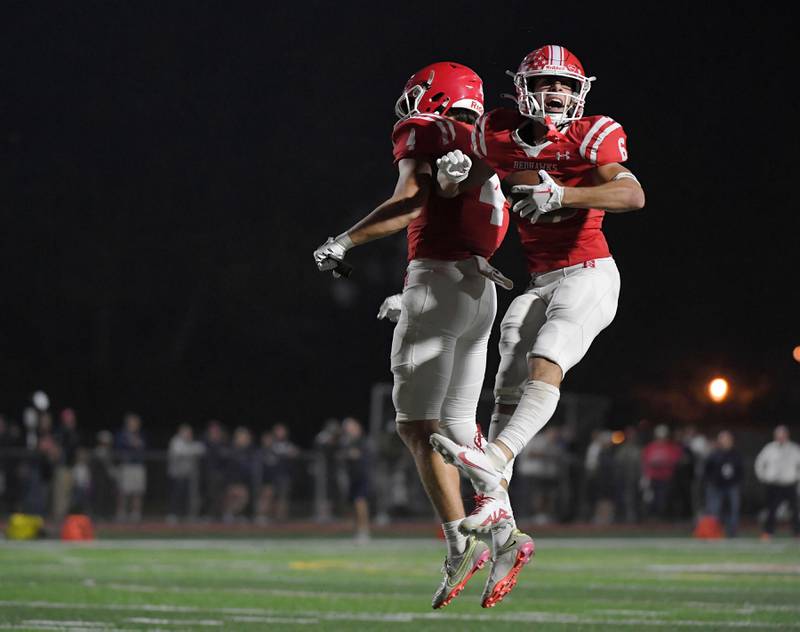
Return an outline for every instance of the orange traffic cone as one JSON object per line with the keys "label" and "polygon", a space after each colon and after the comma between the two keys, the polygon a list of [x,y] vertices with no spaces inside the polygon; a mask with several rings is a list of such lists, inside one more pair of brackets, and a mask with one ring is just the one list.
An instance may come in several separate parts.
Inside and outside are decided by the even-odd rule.
{"label": "orange traffic cone", "polygon": [[707,515],[701,517],[698,521],[695,529],[693,535],[695,538],[704,539],[721,539],[723,536],[722,528],[718,519],[712,515]]}
{"label": "orange traffic cone", "polygon": [[74,541],[87,540],[94,540],[94,532],[91,520],[88,516],[80,514],[70,514],[65,519],[61,533],[61,539]]}

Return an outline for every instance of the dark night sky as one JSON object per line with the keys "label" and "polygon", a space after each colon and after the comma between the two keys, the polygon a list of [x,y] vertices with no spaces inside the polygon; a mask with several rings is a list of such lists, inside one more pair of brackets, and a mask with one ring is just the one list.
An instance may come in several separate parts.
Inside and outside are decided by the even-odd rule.
{"label": "dark night sky", "polygon": [[[116,426],[126,408],[140,411],[153,434],[166,437],[179,420],[199,424],[212,416],[258,428],[286,419],[305,440],[327,415],[367,414],[369,384],[390,378],[387,360],[392,328],[374,317],[383,296],[399,290],[404,266],[404,236],[365,246],[348,255],[357,268],[352,281],[337,281],[317,272],[310,253],[326,236],[343,230],[391,193],[395,178],[389,139],[395,101],[408,75],[429,62],[448,59],[468,64],[483,76],[489,108],[514,87],[503,71],[546,42],[566,45],[596,77],[586,113],[611,115],[629,133],[630,166],[646,187],[646,210],[606,219],[606,233],[622,273],[623,289],[618,317],[565,382],[565,390],[614,396],[619,416],[669,416],[657,393],[690,388],[716,371],[725,371],[753,402],[728,409],[730,417],[797,421],[800,371],[790,352],[800,341],[797,259],[799,221],[789,191],[795,179],[797,104],[787,96],[797,74],[798,46],[791,9],[724,3],[633,8],[608,3],[576,4],[547,18],[547,4],[518,2],[446,3],[373,3],[259,3],[22,2],[3,4],[1,37],[0,144],[3,231],[0,246],[0,410],[17,418],[31,390],[44,388],[57,407],[74,406],[87,427]],[[512,232],[494,262],[524,287],[526,273]],[[491,385],[497,362],[493,338],[486,385]],[[514,296],[502,293],[500,314]]]}

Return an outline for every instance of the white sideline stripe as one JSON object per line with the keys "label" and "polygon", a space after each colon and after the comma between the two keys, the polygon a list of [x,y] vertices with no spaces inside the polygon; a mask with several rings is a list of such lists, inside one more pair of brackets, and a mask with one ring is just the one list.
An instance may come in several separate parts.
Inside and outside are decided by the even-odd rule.
{"label": "white sideline stripe", "polygon": [[41,620],[24,620],[20,623],[16,624],[0,624],[0,629],[44,630],[52,630],[62,632],[97,632],[98,630],[120,632],[134,632],[136,631],[124,628],[118,628],[112,623],[92,621],[75,621]]}
{"label": "white sideline stripe", "polygon": [[87,628],[78,628],[71,626],[66,627],[59,625],[57,621],[52,623],[33,623],[29,621],[24,621],[21,623],[0,623],[0,630],[52,630],[56,632],[96,632],[100,630],[118,632],[135,632],[132,630],[124,630],[120,628],[110,627],[105,627],[99,628],[95,627]]}
{"label": "white sideline stripe", "polygon": [[[711,594],[723,594],[742,593],[747,595],[760,594],[797,594],[797,588],[789,588],[783,589],[769,584],[762,588],[750,587],[744,587],[700,586],[657,586],[656,585],[627,584],[589,584],[585,586],[591,591],[629,591],[671,593],[690,593],[695,594],[699,592]],[[522,586],[517,589],[528,587]]]}
{"label": "white sideline stripe", "polygon": [[108,625],[103,622],[78,620],[76,621],[64,620],[29,619],[22,622],[28,624],[58,625],[62,627],[104,627]]}
{"label": "white sideline stripe", "polygon": [[319,619],[305,618],[275,617],[242,616],[233,616],[229,620],[239,623],[277,623],[300,624],[308,624],[315,625],[319,624]]}
{"label": "white sideline stripe", "polygon": [[199,620],[177,619],[149,618],[145,617],[131,617],[124,620],[124,622],[141,624],[164,625],[186,625],[209,626],[220,626],[224,625],[224,621],[212,620]]}
{"label": "white sideline stripe", "polygon": [[50,630],[68,630],[73,632],[88,631],[107,630],[112,629],[117,630],[114,626],[102,622],[88,621],[70,621],[48,620],[33,619],[31,620],[23,620],[19,626],[25,629]]}
{"label": "white sideline stripe", "polygon": [[647,570],[655,572],[685,572],[745,574],[761,573],[774,574],[800,574],[800,565],[759,563],[704,563],[700,564],[655,564],[646,566]]}
{"label": "white sideline stripe", "polygon": [[[495,621],[533,623],[552,623],[638,626],[705,627],[716,624],[739,628],[800,628],[800,623],[776,623],[724,620],[720,619],[708,620],[628,619],[584,618],[574,615],[538,612],[478,614],[398,612],[399,613],[299,611],[290,613],[256,608],[205,608],[148,604],[102,604],[33,602],[15,601],[0,601],[0,606],[14,606],[43,607],[57,609],[90,609],[124,611],[147,611],[193,613],[206,612],[221,614],[249,614],[287,618],[297,616],[305,620],[313,618],[326,621],[412,622],[419,620],[482,621]],[[185,621],[164,619],[164,621],[175,621],[177,625]],[[72,630],[76,628],[58,628]],[[134,619],[127,619],[130,623]]]}
{"label": "white sideline stripe", "polygon": [[[434,551],[444,547],[440,541],[432,537],[379,539],[363,544],[356,544],[346,539],[298,538],[249,539],[184,539],[120,540],[99,540],[82,543],[73,543],[58,541],[3,541],[0,546],[5,549],[56,550],[71,551],[103,549],[118,550],[151,550],[168,549],[205,551],[210,550],[254,551],[265,553],[275,550],[286,551],[294,548],[305,553],[318,550],[330,552],[333,544],[337,552],[369,550],[373,548],[384,551],[394,549],[404,551],[412,544],[419,548],[427,547]],[[779,540],[766,544],[754,538],[734,541],[704,541],[680,537],[648,538],[562,538],[536,537],[538,547],[556,549],[577,549],[586,548],[604,550],[629,549],[647,549],[693,551],[756,551],[762,553],[776,554],[787,550],[796,551],[796,546],[789,539],[785,542]]]}
{"label": "white sideline stripe", "polygon": [[682,605],[706,609],[717,609],[721,611],[727,611],[734,612],[738,614],[753,614],[760,611],[767,612],[793,612],[800,613],[800,606],[769,604],[752,604],[746,602],[731,611],[730,604],[716,602],[694,601],[689,602],[683,602]]}
{"label": "white sideline stripe", "polygon": [[300,590],[261,588],[229,588],[207,587],[189,587],[176,585],[161,587],[143,585],[114,583],[106,584],[101,584],[95,584],[95,586],[102,588],[138,593],[168,592],[173,593],[215,593],[261,595],[285,596],[290,597],[313,597],[321,599],[357,598],[398,598],[419,599],[419,595],[415,594],[402,595],[397,593],[365,592],[332,592],[327,590],[323,592],[310,590]]}
{"label": "white sideline stripe", "polygon": [[[306,590],[292,590],[285,588],[216,588],[185,586],[145,586],[138,584],[128,584],[113,583],[109,584],[98,584],[98,587],[129,592],[140,593],[168,592],[173,593],[205,593],[209,592],[244,595],[272,595],[278,597],[314,597],[320,599],[360,598],[367,599],[376,597],[400,599],[419,599],[419,593],[410,592],[406,595],[400,595],[396,593],[374,592],[338,592]],[[778,611],[795,612],[800,612],[800,607],[759,605],[755,606],[756,610],[769,610],[774,607]],[[708,602],[692,601],[700,607],[720,607],[723,611],[730,610],[730,604]],[[704,587],[694,589],[682,588],[672,592],[706,593],[712,592]],[[541,591],[541,586],[533,586],[523,585],[517,586],[516,591]],[[662,587],[650,587],[640,586],[634,589],[662,592]],[[615,587],[603,584],[602,588],[623,591],[628,589],[628,585]],[[740,588],[741,591],[751,593],[752,589]],[[762,592],[775,592],[771,589],[766,589]],[[715,592],[734,592],[730,591],[715,590]],[[640,616],[647,616],[644,610]],[[630,609],[625,612],[636,612]]]}

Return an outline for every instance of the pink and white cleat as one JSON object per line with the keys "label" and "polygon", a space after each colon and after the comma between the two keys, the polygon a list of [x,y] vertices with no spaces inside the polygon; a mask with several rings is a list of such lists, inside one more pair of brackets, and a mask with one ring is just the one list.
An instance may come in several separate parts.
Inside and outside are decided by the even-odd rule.
{"label": "pink and white cleat", "polygon": [[455,466],[466,476],[470,479],[477,491],[490,492],[498,488],[503,477],[503,469],[498,469],[485,452],[474,447],[460,445],[440,434],[435,433],[430,436],[430,442],[435,451],[439,453],[446,462]]}
{"label": "pink and white cleat", "polygon": [[529,562],[535,553],[535,547],[533,539],[528,535],[515,528],[508,540],[494,555],[490,575],[486,583],[482,597],[482,607],[487,608],[493,607],[507,596],[517,583],[517,577],[523,566]]}
{"label": "pink and white cleat", "polygon": [[475,494],[476,507],[459,525],[459,530],[463,533],[487,533],[513,520],[513,515],[511,507],[507,499],[507,494],[499,489],[497,494]]}

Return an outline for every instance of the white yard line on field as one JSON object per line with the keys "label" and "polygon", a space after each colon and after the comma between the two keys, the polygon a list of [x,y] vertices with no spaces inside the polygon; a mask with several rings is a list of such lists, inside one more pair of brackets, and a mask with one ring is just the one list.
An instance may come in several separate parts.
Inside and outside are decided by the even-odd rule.
{"label": "white yard line on field", "polygon": [[[268,551],[272,550],[331,551],[332,546],[338,551],[368,551],[372,549],[406,551],[409,547],[439,549],[443,546],[442,542],[434,537],[432,529],[430,538],[377,538],[370,542],[361,544],[343,538],[276,538],[196,539],[178,539],[98,540],[86,542],[40,541],[31,542],[19,541],[2,542],[3,548],[17,548],[35,550],[78,550],[82,549],[141,550],[211,550]],[[631,538],[626,536],[597,538],[562,538],[545,536],[536,538],[541,548],[564,549],[622,549],[726,551],[757,551],[774,555],[785,550],[798,551],[798,546],[791,539],[779,540],[766,544],[754,538],[744,538],[733,540],[707,541],[696,540],[689,537]]]}
{"label": "white yard line on field", "polygon": [[137,617],[124,618],[125,622],[130,623],[152,625],[176,625],[199,626],[209,627],[216,626],[223,626],[226,622],[217,620],[205,620],[175,619],[159,618]]}
{"label": "white yard line on field", "polygon": [[689,593],[693,595],[704,594],[736,594],[741,593],[746,595],[761,594],[767,595],[778,594],[798,594],[798,588],[783,588],[767,585],[760,587],[748,586],[744,587],[730,586],[732,587],[720,586],[664,586],[660,585],[626,584],[611,583],[607,584],[594,584],[585,585],[589,591],[601,591],[628,592],[626,591],[665,593]]}
{"label": "white yard line on field", "polygon": [[35,630],[44,630],[62,632],[136,632],[133,630],[116,627],[112,624],[106,622],[90,621],[67,621],[43,619],[36,619],[34,620],[24,620],[20,623],[16,624],[0,623],[0,629]]}
{"label": "white yard line on field", "polygon": [[231,616],[230,621],[238,623],[285,623],[292,624],[317,625],[321,622],[316,618],[300,618],[286,617],[264,616]]}
{"label": "white yard line on field", "polygon": [[686,572],[709,573],[742,574],[767,574],[800,575],[800,564],[754,563],[730,563],[668,564],[653,564],[646,566],[647,570],[653,572],[668,572],[681,573]]}
{"label": "white yard line on field", "polygon": [[[365,621],[385,623],[397,622],[401,623],[436,620],[449,621],[469,621],[566,624],[571,625],[605,625],[651,627],[705,627],[716,624],[732,628],[753,628],[800,629],[800,623],[765,623],[749,621],[719,619],[697,620],[589,617],[542,612],[530,612],[478,614],[403,612],[391,613],[369,612],[304,611],[288,612],[257,608],[206,608],[152,604],[114,604],[56,603],[36,601],[0,601],[0,607],[34,607],[56,609],[84,609],[122,611],[144,611],[166,613],[206,613],[238,617],[240,623],[261,623],[261,621],[249,621],[244,615],[254,615],[258,618],[302,619],[304,623],[312,619],[323,621]],[[186,620],[161,618],[157,621],[173,622],[177,625],[186,624]],[[135,622],[132,617],[128,622]]]}

